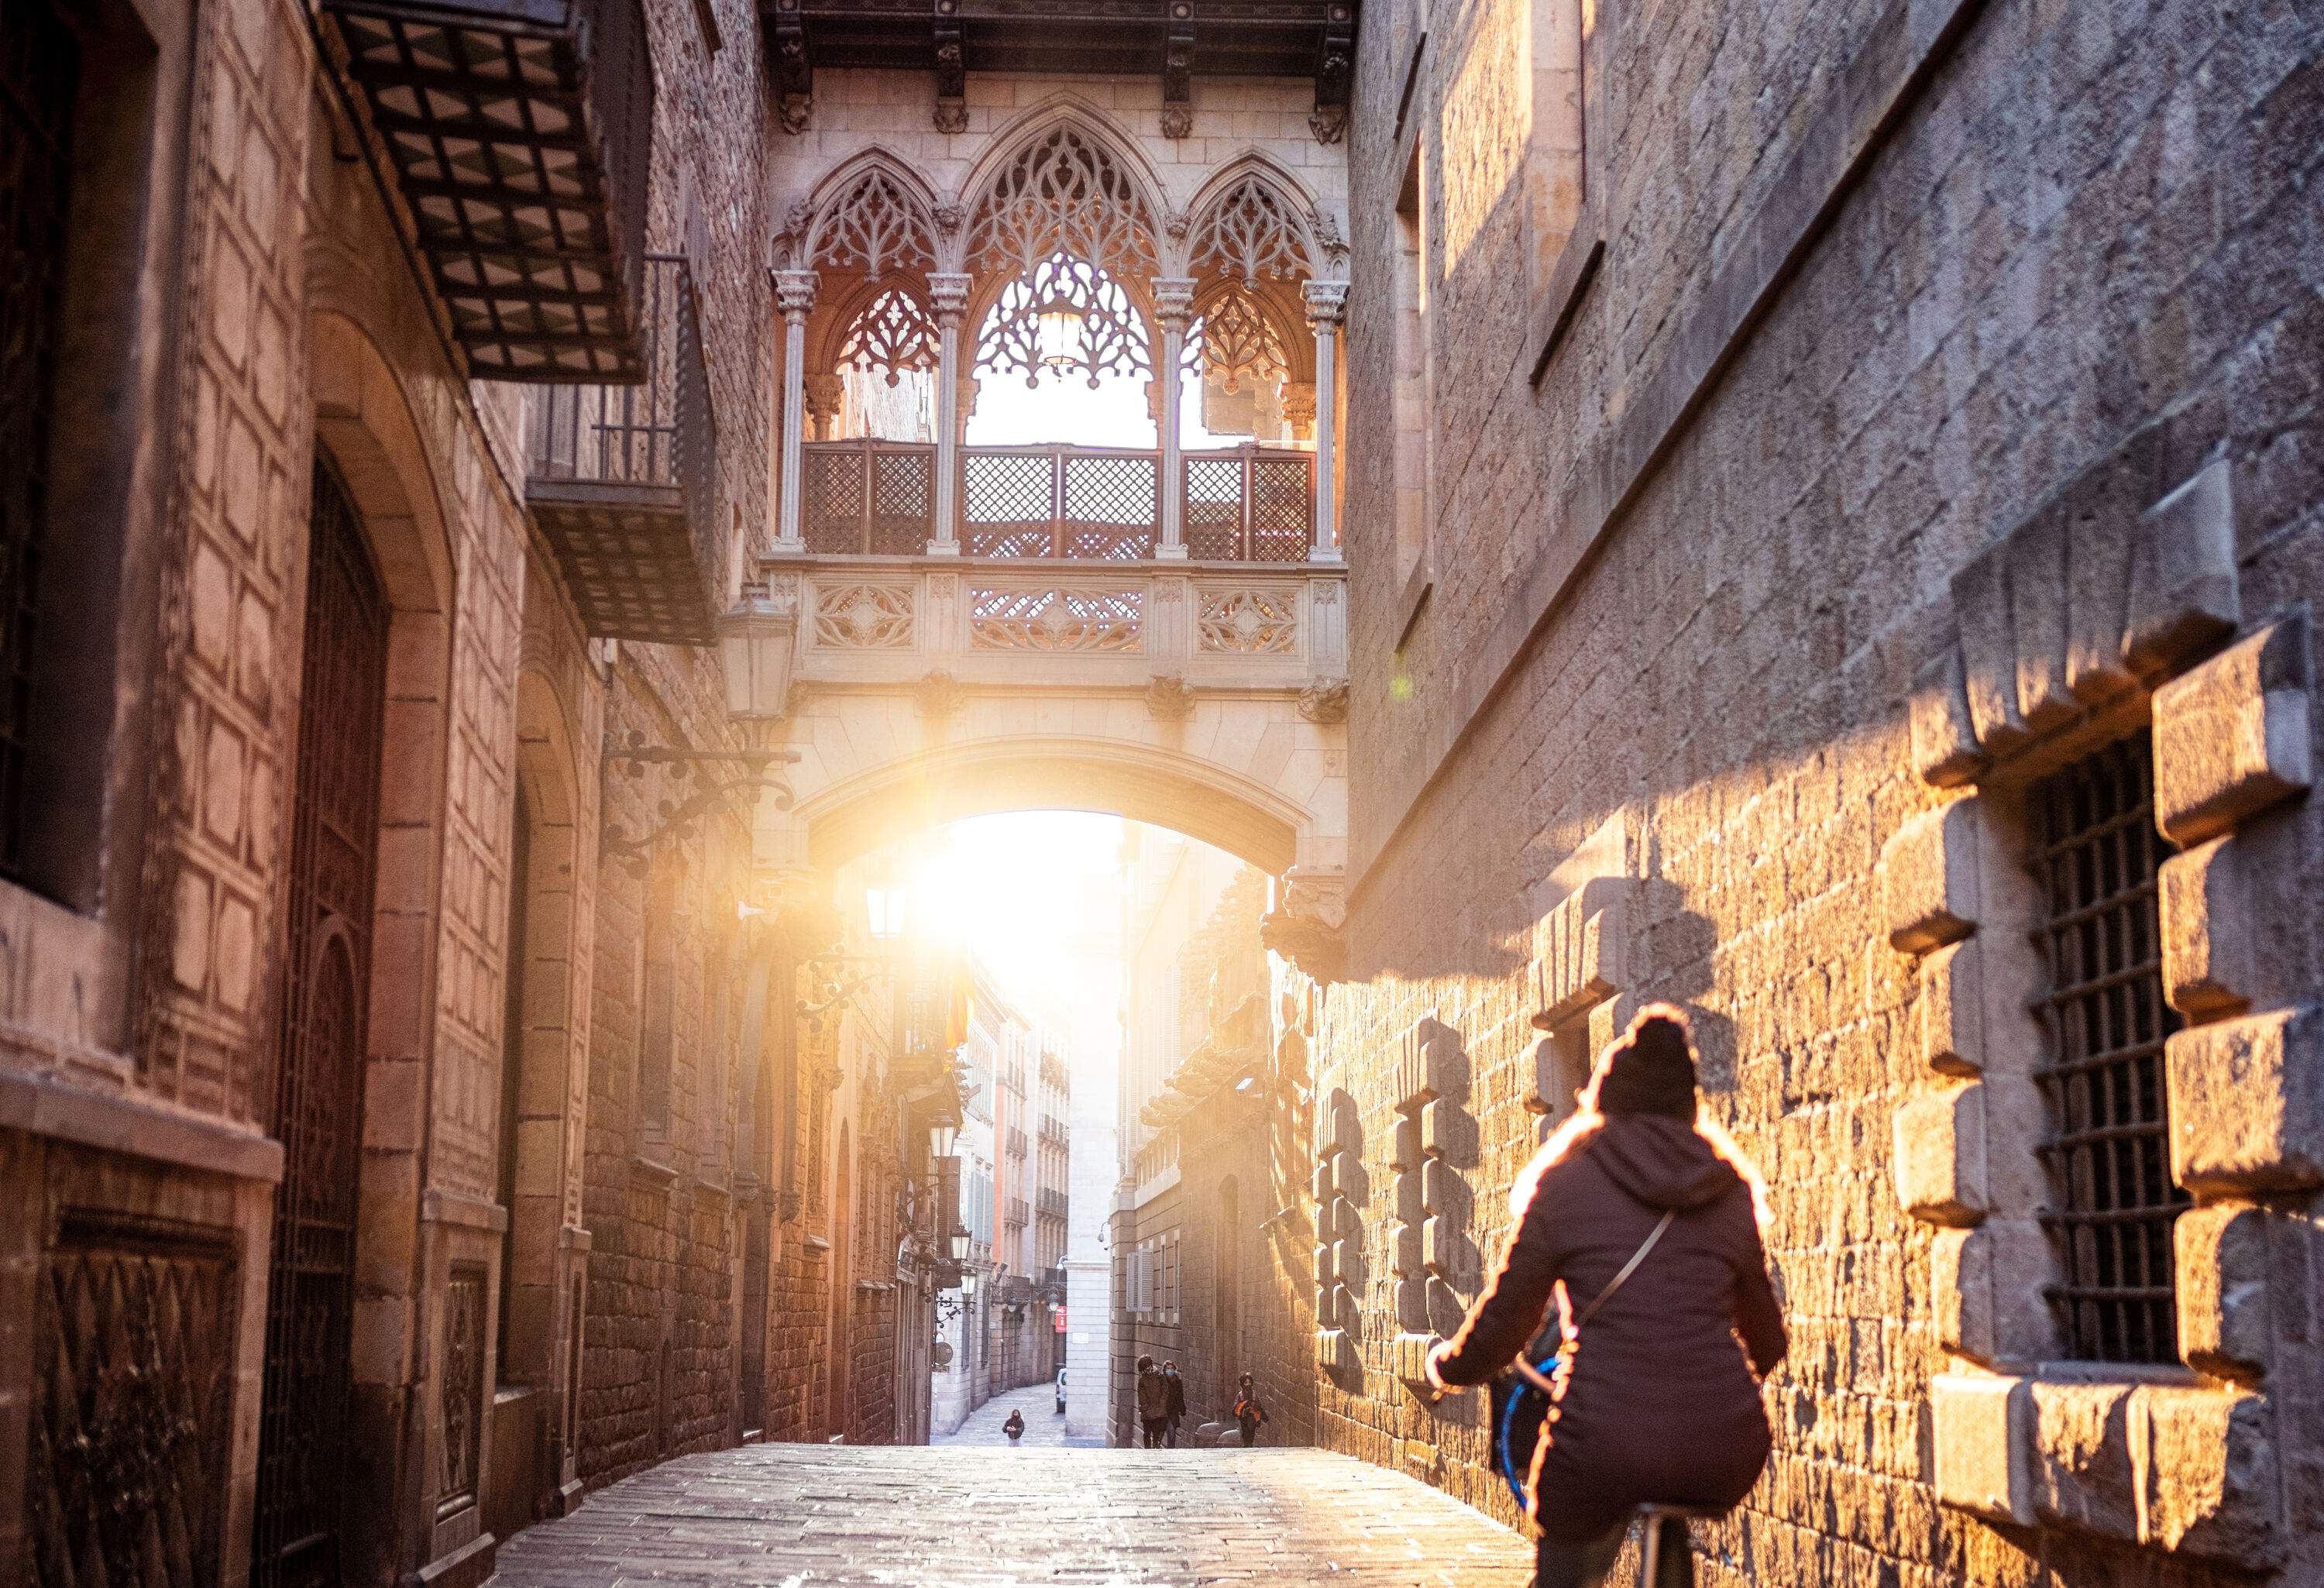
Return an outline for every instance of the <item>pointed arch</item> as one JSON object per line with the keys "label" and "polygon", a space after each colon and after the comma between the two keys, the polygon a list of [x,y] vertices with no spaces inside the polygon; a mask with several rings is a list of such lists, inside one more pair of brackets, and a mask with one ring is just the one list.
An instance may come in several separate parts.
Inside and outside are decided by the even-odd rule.
{"label": "pointed arch", "polygon": [[873,282],[897,271],[930,271],[938,268],[940,241],[936,195],[918,171],[887,150],[877,146],[858,152],[833,168],[794,211],[787,228],[792,268],[860,272]]}
{"label": "pointed arch", "polygon": [[976,272],[1019,274],[1057,253],[1070,254],[1119,278],[1142,280],[1162,272],[1168,211],[1159,180],[1132,140],[1094,106],[1066,94],[1033,107],[993,139],[962,189],[967,197],[966,264]]}
{"label": "pointed arch", "polygon": [[1317,234],[1315,201],[1302,181],[1264,152],[1252,148],[1220,167],[1201,185],[1190,207],[1185,247],[1185,272],[1199,279],[1227,274],[1252,286],[1261,281],[1321,276],[1328,272],[1327,252]]}

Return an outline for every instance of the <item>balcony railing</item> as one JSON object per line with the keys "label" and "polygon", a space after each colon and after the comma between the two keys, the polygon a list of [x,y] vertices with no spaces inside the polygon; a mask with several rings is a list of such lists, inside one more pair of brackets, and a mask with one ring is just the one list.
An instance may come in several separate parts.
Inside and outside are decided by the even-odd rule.
{"label": "balcony railing", "polygon": [[529,440],[528,497],[591,635],[670,643],[708,644],[713,637],[710,588],[718,572],[716,430],[695,289],[684,256],[657,254],[648,258],[644,296],[643,378],[635,383],[556,385],[535,394]]}
{"label": "balcony railing", "polygon": [[1042,1215],[1063,1219],[1068,1215],[1069,1199],[1066,1192],[1051,1189],[1042,1189],[1038,1194],[1038,1210]]}
{"label": "balcony railing", "polygon": [[1029,1144],[1027,1133],[1022,1128],[1011,1126],[1007,1131],[1007,1151],[1010,1156],[1021,1159],[1028,1155]]}
{"label": "balcony railing", "polygon": [[1012,1227],[1020,1227],[1028,1223],[1030,1214],[1027,1200],[1021,1197],[1010,1197],[1007,1205],[1006,1223]]}
{"label": "balcony railing", "polygon": [[1044,1115],[1039,1122],[1038,1133],[1042,1140],[1061,1146],[1066,1145],[1069,1140],[1067,1127],[1064,1122],[1053,1116]]}
{"label": "balcony railing", "polygon": [[348,69],[398,175],[434,279],[475,375],[506,381],[636,380],[646,365],[639,337],[648,159],[653,122],[653,77],[641,0],[321,0],[347,51]]}
{"label": "balcony railing", "polygon": [[[963,552],[973,557],[1135,561],[1155,557],[1161,529],[1161,454],[1149,451],[1046,446],[961,448],[955,535]],[[917,556],[936,536],[936,448],[933,445],[853,440],[807,444],[801,534],[807,552],[825,555]],[[1294,564],[1307,559],[1314,531],[1314,457],[1305,451],[1247,448],[1183,454],[1178,482],[1184,543],[1190,558],[1202,560]]]}

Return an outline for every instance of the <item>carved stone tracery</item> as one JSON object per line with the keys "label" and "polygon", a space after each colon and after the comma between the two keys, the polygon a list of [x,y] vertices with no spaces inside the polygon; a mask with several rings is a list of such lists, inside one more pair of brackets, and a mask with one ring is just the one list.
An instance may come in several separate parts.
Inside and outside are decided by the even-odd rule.
{"label": "carved stone tracery", "polygon": [[863,307],[851,324],[835,362],[838,368],[883,374],[888,387],[898,386],[905,374],[933,371],[940,359],[937,328],[926,309],[913,294],[890,288]]}
{"label": "carved stone tracery", "polygon": [[1154,218],[1138,184],[1102,144],[1073,125],[1060,125],[1020,151],[997,175],[977,206],[969,240],[969,263],[981,271],[1028,276],[1056,254],[1070,254],[1111,275],[1138,278],[1157,273]]}
{"label": "carved stone tracery", "polygon": [[1288,280],[1310,274],[1311,259],[1305,219],[1268,182],[1254,173],[1244,175],[1204,209],[1194,229],[1188,257],[1191,272],[1199,277],[1216,272],[1241,282],[1247,289],[1255,289],[1262,279]]}
{"label": "carved stone tracery", "polygon": [[1226,394],[1236,394],[1246,379],[1266,388],[1287,377],[1290,366],[1289,355],[1272,321],[1249,292],[1237,286],[1215,296],[1189,330],[1185,365],[1186,374],[1216,383]]}
{"label": "carved stone tracery", "polygon": [[803,269],[859,270],[875,282],[893,270],[935,270],[937,262],[931,237],[932,221],[895,174],[874,166],[820,206],[797,263]]}
{"label": "carved stone tracery", "polygon": [[[1060,252],[1047,258],[1005,287],[985,318],[979,333],[975,367],[991,373],[1022,373],[1028,387],[1037,386],[1042,373],[1078,372],[1093,389],[1103,376],[1135,376],[1153,374],[1150,338],[1142,317],[1120,282],[1083,258]],[[1043,317],[1069,316],[1069,341],[1063,346],[1044,346]]]}

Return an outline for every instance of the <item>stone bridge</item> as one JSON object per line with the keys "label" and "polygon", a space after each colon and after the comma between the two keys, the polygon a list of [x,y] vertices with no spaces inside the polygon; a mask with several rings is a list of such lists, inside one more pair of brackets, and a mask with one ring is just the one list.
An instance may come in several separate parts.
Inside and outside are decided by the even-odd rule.
{"label": "stone bridge", "polygon": [[1345,568],[1335,562],[1250,565],[1147,561],[836,556],[779,559],[765,567],[770,602],[798,627],[787,743],[797,753],[788,811],[769,801],[760,821],[761,860],[781,869],[833,867],[906,831],[982,813],[1046,808],[1105,810],[1194,835],[1293,882],[1327,910],[1346,849]]}

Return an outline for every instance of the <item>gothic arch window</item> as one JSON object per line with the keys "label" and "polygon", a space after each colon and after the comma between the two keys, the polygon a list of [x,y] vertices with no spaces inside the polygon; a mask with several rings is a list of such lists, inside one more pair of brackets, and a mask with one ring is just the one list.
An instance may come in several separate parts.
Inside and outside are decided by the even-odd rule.
{"label": "gothic arch window", "polygon": [[1065,251],[1042,258],[1002,289],[983,319],[978,336],[975,368],[988,374],[1023,374],[1028,387],[1037,387],[1043,374],[1082,374],[1092,389],[1103,378],[1151,375],[1154,369],[1150,338],[1141,314],[1120,282],[1101,266]]}
{"label": "gothic arch window", "polygon": [[937,366],[939,353],[937,328],[926,309],[914,295],[895,287],[884,290],[860,309],[844,336],[835,365],[835,369],[883,377],[888,387],[896,387],[907,374],[927,373]]}
{"label": "gothic arch window", "polygon": [[1274,185],[1254,172],[1243,175],[1203,210],[1193,230],[1189,245],[1189,272],[1199,279],[1215,273],[1240,281],[1247,289],[1255,289],[1262,280],[1287,281],[1311,273],[1306,229],[1295,208]]}
{"label": "gothic arch window", "polygon": [[1026,144],[996,173],[975,208],[968,254],[973,269],[1028,277],[1059,254],[1073,255],[1104,273],[1138,279],[1158,273],[1158,259],[1151,208],[1133,175],[1100,141],[1071,125],[1063,125]]}
{"label": "gothic arch window", "polygon": [[875,282],[895,270],[934,270],[937,263],[931,240],[931,228],[924,210],[898,177],[884,168],[873,165],[817,208],[813,231],[800,262],[802,267],[860,272]]}

